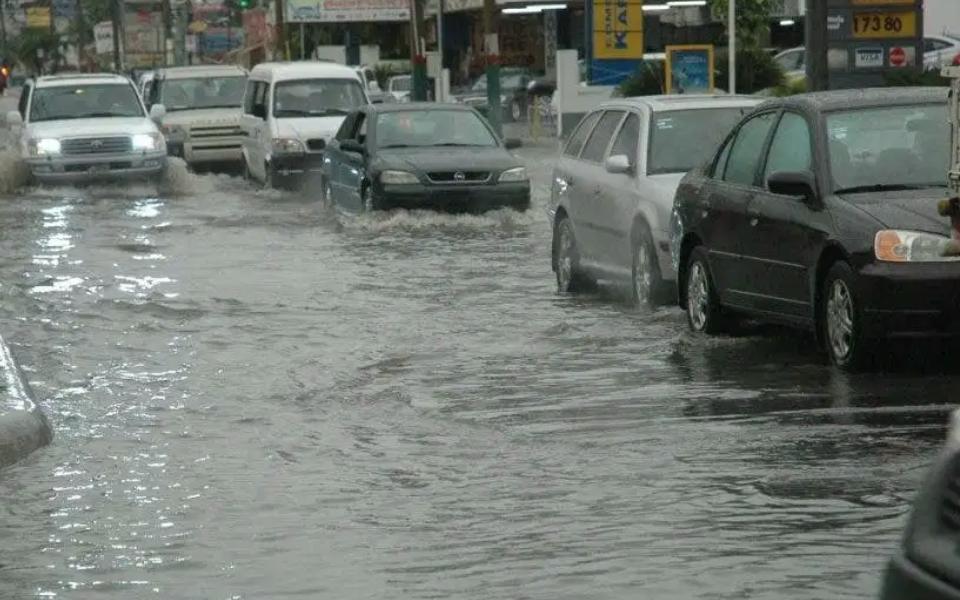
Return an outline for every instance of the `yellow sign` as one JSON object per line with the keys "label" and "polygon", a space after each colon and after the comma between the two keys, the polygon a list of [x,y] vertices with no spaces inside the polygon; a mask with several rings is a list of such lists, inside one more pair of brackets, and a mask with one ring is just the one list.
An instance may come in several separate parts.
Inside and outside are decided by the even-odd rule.
{"label": "yellow sign", "polygon": [[644,52],[643,19],[642,0],[592,0],[593,38],[593,59],[642,59]]}
{"label": "yellow sign", "polygon": [[28,28],[51,28],[51,17],[50,8],[46,6],[41,7],[28,7],[25,9],[26,15],[26,24]]}
{"label": "yellow sign", "polygon": [[912,11],[891,11],[889,12],[859,12],[853,14],[853,39],[900,38],[917,38],[916,12]]}
{"label": "yellow sign", "polygon": [[196,34],[199,33],[203,33],[208,27],[206,21],[192,21],[188,26],[188,30],[192,33]]}

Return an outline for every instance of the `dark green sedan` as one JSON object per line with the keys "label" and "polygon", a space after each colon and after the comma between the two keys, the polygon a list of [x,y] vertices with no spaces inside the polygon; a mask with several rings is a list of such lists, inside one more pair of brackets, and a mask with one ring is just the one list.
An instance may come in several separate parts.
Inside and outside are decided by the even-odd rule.
{"label": "dark green sedan", "polygon": [[325,151],[323,174],[323,188],[326,199],[341,208],[355,212],[395,209],[430,209],[455,212],[479,212],[500,208],[527,210],[530,204],[530,184],[525,166],[509,150],[520,145],[515,141],[502,141],[486,121],[473,109],[453,104],[414,103],[410,104],[364,106],[349,115]]}

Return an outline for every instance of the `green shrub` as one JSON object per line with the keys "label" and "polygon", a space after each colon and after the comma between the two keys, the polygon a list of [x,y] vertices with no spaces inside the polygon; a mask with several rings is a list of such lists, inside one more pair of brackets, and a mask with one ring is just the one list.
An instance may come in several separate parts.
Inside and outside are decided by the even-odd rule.
{"label": "green shrub", "polygon": [[660,61],[642,61],[636,73],[623,81],[617,88],[615,95],[623,97],[627,97],[664,94],[664,63]]}
{"label": "green shrub", "polygon": [[926,70],[915,68],[902,68],[904,69],[889,70],[884,73],[884,78],[886,85],[893,87],[906,86],[949,86],[950,80],[941,76],[938,70]]}
{"label": "green shrub", "polygon": [[[736,79],[737,92],[743,94],[751,94],[769,88],[777,88],[785,84],[785,75],[783,69],[773,58],[770,54],[761,48],[743,48],[737,50]],[[717,52],[715,60],[715,87],[725,90],[728,86],[729,71],[728,55],[725,51]]]}

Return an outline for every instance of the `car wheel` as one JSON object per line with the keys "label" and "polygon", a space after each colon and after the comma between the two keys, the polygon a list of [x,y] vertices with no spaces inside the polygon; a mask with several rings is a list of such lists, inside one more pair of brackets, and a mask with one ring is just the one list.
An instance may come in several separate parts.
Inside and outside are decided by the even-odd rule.
{"label": "car wheel", "polygon": [[869,353],[862,331],[862,320],[859,300],[856,295],[855,274],[847,262],[838,262],[832,266],[824,280],[821,295],[820,324],[827,351],[832,363],[844,370],[856,370],[864,366]]}
{"label": "car wheel", "polygon": [[518,100],[514,100],[511,104],[511,116],[512,120],[516,122],[521,120],[523,116],[523,108]]}
{"label": "car wheel", "polygon": [[272,169],[269,163],[266,163],[264,167],[265,171],[263,183],[263,189],[272,189],[275,187],[274,182],[274,174]]}
{"label": "car wheel", "polygon": [[556,226],[554,234],[554,242],[556,249],[556,261],[555,268],[558,293],[576,293],[584,291],[590,287],[590,279],[581,272],[579,262],[580,257],[577,247],[572,224],[564,215]]}
{"label": "car wheel", "polygon": [[633,241],[632,280],[632,290],[634,303],[641,308],[654,308],[663,302],[663,283],[660,272],[658,260],[653,241],[648,228],[644,225],[640,225]]}
{"label": "car wheel", "polygon": [[693,332],[710,334],[718,332],[722,329],[722,315],[706,256],[706,250],[700,245],[691,252],[686,271],[686,298],[688,325]]}

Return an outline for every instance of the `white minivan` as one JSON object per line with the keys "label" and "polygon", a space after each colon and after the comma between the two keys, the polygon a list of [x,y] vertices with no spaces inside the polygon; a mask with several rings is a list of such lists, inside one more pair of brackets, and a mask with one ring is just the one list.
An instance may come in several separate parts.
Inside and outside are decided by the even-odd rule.
{"label": "white minivan", "polygon": [[245,135],[243,143],[244,172],[248,178],[261,182],[268,187],[294,187],[312,174],[319,177],[323,166],[323,151],[348,113],[370,102],[355,68],[330,63],[305,61],[280,63],[263,63],[253,68],[248,77],[241,125]]}

